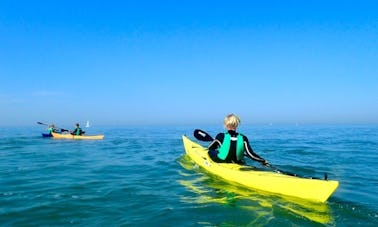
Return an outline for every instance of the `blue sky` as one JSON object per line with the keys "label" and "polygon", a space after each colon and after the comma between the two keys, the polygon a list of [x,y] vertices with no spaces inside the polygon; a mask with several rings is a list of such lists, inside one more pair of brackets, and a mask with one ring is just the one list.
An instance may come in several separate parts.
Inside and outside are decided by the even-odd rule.
{"label": "blue sky", "polygon": [[289,123],[378,123],[378,3],[373,1],[158,1],[13,1],[0,1],[0,126],[31,125],[38,121],[51,122],[63,126],[88,120],[99,125],[172,124],[220,124],[227,113],[235,112],[241,117],[243,123],[252,124]]}

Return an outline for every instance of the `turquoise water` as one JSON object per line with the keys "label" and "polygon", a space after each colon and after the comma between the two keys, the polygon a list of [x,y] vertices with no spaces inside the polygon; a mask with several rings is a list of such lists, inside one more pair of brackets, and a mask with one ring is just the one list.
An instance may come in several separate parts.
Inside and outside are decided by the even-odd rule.
{"label": "turquoise water", "polygon": [[[256,152],[281,169],[301,175],[322,177],[324,172],[328,173],[329,178],[339,180],[341,185],[325,204],[311,204],[300,201],[289,200],[278,196],[244,189],[208,175],[192,163],[184,154],[181,135],[185,134],[192,138],[193,127],[186,126],[152,127],[117,127],[89,128],[86,133],[105,133],[104,141],[83,141],[57,140],[41,137],[42,128],[37,126],[24,128],[0,128],[0,225],[5,226],[51,226],[72,225],[95,226],[305,226],[378,226],[378,131],[378,126],[243,126],[239,129],[249,137]],[[212,135],[223,128],[211,126],[201,126]]]}

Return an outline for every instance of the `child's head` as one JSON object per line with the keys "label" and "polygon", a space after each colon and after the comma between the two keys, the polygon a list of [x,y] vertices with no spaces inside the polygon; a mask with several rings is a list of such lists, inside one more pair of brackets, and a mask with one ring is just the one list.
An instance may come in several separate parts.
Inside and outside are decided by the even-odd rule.
{"label": "child's head", "polygon": [[230,114],[226,116],[224,120],[224,126],[229,130],[236,130],[236,129],[240,123],[240,119],[237,115],[233,114]]}

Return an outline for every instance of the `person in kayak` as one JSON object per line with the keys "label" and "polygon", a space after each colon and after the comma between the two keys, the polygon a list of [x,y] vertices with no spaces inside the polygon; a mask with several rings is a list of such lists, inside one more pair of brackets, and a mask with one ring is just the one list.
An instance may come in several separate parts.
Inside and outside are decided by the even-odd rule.
{"label": "person in kayak", "polygon": [[49,125],[48,129],[47,129],[49,134],[51,135],[53,131],[54,132],[58,132],[58,130],[56,129],[54,124],[50,124],[52,125]]}
{"label": "person in kayak", "polygon": [[71,133],[71,135],[82,135],[86,132],[84,131],[80,128],[80,127],[79,123],[77,123],[75,124],[75,128]]}
{"label": "person in kayak", "polygon": [[253,160],[260,162],[264,165],[268,165],[268,162],[255,153],[250,145],[247,137],[240,133],[236,132],[237,127],[240,123],[240,118],[234,114],[230,114],[225,117],[224,122],[224,126],[227,131],[223,133],[219,133],[216,137],[211,143],[208,148],[209,152],[208,151],[209,155],[213,161],[221,163],[229,163],[246,164],[243,158],[244,154]]}

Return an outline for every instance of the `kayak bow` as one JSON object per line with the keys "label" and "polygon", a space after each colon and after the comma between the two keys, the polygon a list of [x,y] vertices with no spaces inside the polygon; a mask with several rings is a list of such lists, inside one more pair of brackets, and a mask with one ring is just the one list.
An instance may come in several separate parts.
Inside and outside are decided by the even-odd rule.
{"label": "kayak bow", "polygon": [[48,137],[52,137],[51,133],[42,133],[42,137],[45,137],[43,138]]}
{"label": "kayak bow", "polygon": [[182,138],[186,153],[194,162],[207,171],[228,181],[240,184],[248,188],[260,190],[276,194],[298,198],[314,202],[319,202],[324,203],[333,193],[337,188],[340,182],[332,180],[311,179],[292,176],[271,172],[256,170],[247,166],[230,163],[215,163],[208,155],[208,149],[192,141],[188,137],[184,136]]}

